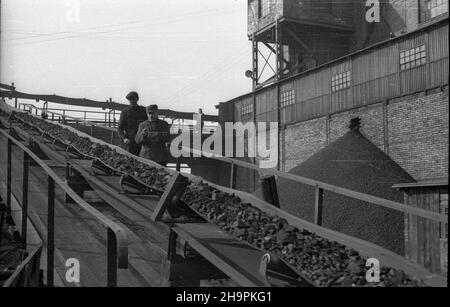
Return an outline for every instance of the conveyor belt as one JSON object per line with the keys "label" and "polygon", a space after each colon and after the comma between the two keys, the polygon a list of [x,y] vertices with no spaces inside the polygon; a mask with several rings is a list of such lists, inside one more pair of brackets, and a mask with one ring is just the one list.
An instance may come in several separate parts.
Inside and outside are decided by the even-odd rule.
{"label": "conveyor belt", "polygon": [[[119,175],[102,175],[92,168],[92,161],[86,160],[74,159],[74,155],[69,151],[61,150],[60,146],[45,140],[43,136],[35,134],[32,138],[40,147],[42,151],[52,159],[61,163],[65,160],[78,173],[82,176],[103,200],[135,224],[145,228],[146,239],[149,239],[149,244],[162,251],[166,248],[169,236],[169,225],[152,221],[151,218],[160,198],[150,195],[124,194],[122,188]],[[232,279],[242,286],[270,286],[269,282],[259,273],[259,267],[265,252],[253,247],[247,243],[241,241],[221,230],[217,226],[209,224],[196,224],[179,224],[175,228],[177,233],[187,241],[207,260],[212,263]]]}
{"label": "conveyor belt", "polygon": [[[261,285],[261,281],[254,268],[260,264],[254,259],[260,259],[264,253],[256,248],[249,252],[249,260],[242,256],[248,251],[243,249],[242,243],[235,238],[220,231],[215,225],[195,225],[179,225],[174,229],[181,236],[188,240],[195,250],[207,259],[218,265],[226,274],[242,281],[242,284],[253,285]],[[96,186],[96,190],[103,194],[104,199],[110,204],[115,203],[119,212],[124,213],[129,210],[125,215],[135,218],[142,223],[153,225],[148,221],[156,205],[156,200],[152,205],[149,199],[137,199],[141,196],[122,195],[116,177],[94,175],[86,163],[75,160],[71,162],[79,172],[83,174],[91,185]],[[299,224],[326,237],[339,242],[348,243],[360,251],[374,250],[380,259],[389,260],[391,265],[404,269],[409,272],[416,273],[412,276],[423,276],[430,280],[436,280],[439,284],[443,283],[434,276],[426,276],[427,272],[410,264],[406,260],[383,251],[374,246],[346,236],[300,221],[282,211],[270,208],[264,210],[273,211],[280,217],[284,217],[293,224]],[[74,157],[68,152],[60,152],[56,153],[70,159]],[[252,249],[247,244],[245,248]],[[218,237],[211,237],[212,233]],[[50,147],[55,145],[46,145]]]}

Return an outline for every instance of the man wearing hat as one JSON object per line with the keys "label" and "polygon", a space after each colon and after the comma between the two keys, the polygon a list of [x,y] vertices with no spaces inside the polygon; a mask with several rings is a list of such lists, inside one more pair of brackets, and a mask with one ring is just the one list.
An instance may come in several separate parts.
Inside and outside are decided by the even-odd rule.
{"label": "man wearing hat", "polygon": [[158,105],[151,105],[147,108],[148,120],[140,124],[135,140],[137,144],[141,144],[142,146],[140,156],[153,161],[163,166],[166,166],[169,158],[169,153],[167,146],[170,140],[170,125],[165,121],[158,118]]}
{"label": "man wearing hat", "polygon": [[130,105],[121,112],[121,114],[118,129],[118,133],[119,137],[122,141],[122,147],[131,153],[135,155],[140,155],[141,146],[135,142],[135,138],[140,124],[147,120],[147,116],[145,107],[138,105],[139,98],[138,93],[134,92],[130,92],[126,97]]}

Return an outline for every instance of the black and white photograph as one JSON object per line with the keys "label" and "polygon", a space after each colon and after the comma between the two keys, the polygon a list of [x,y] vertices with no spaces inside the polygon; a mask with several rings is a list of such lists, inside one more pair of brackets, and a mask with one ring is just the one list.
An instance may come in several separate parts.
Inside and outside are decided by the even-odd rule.
{"label": "black and white photograph", "polygon": [[296,288],[323,288],[448,287],[449,49],[449,0],[0,0],[0,287],[65,288],[117,287],[124,288],[161,288],[146,293],[172,304],[267,304],[302,295]]}

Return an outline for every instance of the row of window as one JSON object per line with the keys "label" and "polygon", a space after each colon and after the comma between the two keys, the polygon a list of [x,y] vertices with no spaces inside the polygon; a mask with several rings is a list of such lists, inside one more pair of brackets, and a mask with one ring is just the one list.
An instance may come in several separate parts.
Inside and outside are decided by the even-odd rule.
{"label": "row of window", "polygon": [[[400,69],[405,70],[413,68],[422,65],[426,64],[426,60],[427,56],[426,51],[426,45],[422,45],[417,47],[406,50],[400,52]],[[332,91],[338,91],[347,88],[351,86],[351,71],[347,71],[336,75],[332,76]]]}
{"label": "row of window", "polygon": [[[400,52],[400,69],[405,70],[413,68],[422,65],[426,64],[427,59],[426,45],[422,45],[406,50]],[[351,87],[351,71],[346,71],[332,76],[331,85],[332,92],[340,91],[340,90]],[[290,90],[282,93],[280,99],[281,107],[283,108],[295,104],[295,90]],[[242,106],[241,115],[246,116],[253,113],[253,105]]]}

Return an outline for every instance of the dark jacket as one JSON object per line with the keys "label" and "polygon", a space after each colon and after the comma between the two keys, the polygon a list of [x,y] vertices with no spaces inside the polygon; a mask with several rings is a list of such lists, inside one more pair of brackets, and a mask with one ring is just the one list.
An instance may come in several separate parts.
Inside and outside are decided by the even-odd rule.
{"label": "dark jacket", "polygon": [[[166,145],[170,140],[170,125],[165,121],[158,119],[159,120],[152,121],[148,120],[140,124],[135,140],[137,144],[142,144],[140,156],[158,163],[163,164],[167,163],[169,158],[169,152]],[[143,131],[147,129],[146,133]]]}
{"label": "dark jacket", "polygon": [[122,146],[131,153],[135,155],[139,155],[140,151],[140,147],[135,141],[135,137],[137,133],[140,124],[148,119],[147,113],[145,107],[139,106],[129,106],[121,112],[121,114],[118,129],[118,133],[119,137],[122,141],[125,139],[129,139],[131,143],[127,146]]}

